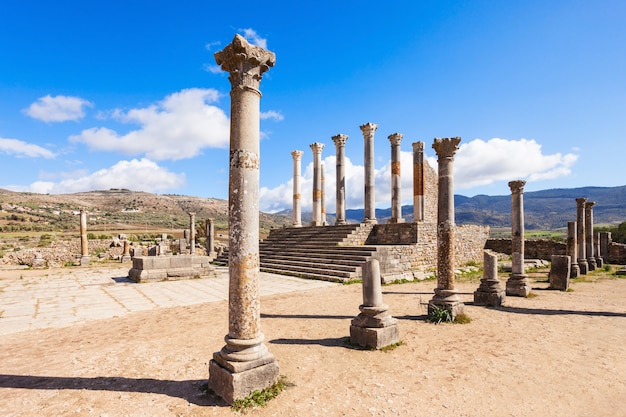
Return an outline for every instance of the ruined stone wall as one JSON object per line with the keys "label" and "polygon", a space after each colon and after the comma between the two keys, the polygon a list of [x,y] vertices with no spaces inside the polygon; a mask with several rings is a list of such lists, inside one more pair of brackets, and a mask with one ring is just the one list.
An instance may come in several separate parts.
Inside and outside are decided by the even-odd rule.
{"label": "ruined stone wall", "polygon": [[606,262],[613,264],[617,264],[626,265],[626,244],[611,242],[609,246],[609,254],[608,259],[605,259]]}
{"label": "ruined stone wall", "polygon": [[[5,253],[0,260],[0,265],[25,265],[32,266],[35,258],[39,252],[48,267],[60,267],[73,262],[80,256],[80,239],[72,239],[70,240],[61,240],[53,242],[50,247],[26,248],[17,251]],[[95,259],[99,257],[103,259],[119,259],[122,254],[123,248],[120,246],[111,247],[113,240],[102,239],[104,240],[88,240],[88,249],[89,255]]]}
{"label": "ruined stone wall", "polygon": [[436,172],[424,158],[425,187],[424,206],[425,206],[424,221],[426,223],[436,223],[437,219],[438,195],[438,176]]}
{"label": "ruined stone wall", "polygon": [[394,224],[382,224],[374,226],[366,240],[365,244],[370,245],[408,245],[418,243],[418,223],[396,223]]}
{"label": "ruined stone wall", "polygon": [[[533,239],[524,241],[524,257],[528,259],[541,259],[550,261],[552,255],[566,255],[566,245],[564,242],[560,242],[549,239]],[[485,245],[485,248],[496,252],[511,255],[511,239],[488,239]]]}
{"label": "ruined stone wall", "polygon": [[482,263],[485,244],[489,238],[490,230],[489,226],[469,225],[456,226],[455,233],[455,244],[456,266],[460,266],[471,262]]}

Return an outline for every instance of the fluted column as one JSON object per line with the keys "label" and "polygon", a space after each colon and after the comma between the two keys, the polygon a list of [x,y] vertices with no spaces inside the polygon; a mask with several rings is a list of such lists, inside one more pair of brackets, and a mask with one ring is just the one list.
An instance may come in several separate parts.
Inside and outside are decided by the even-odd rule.
{"label": "fluted column", "polygon": [[80,225],[81,247],[81,253],[80,266],[88,266],[90,262],[90,259],[88,251],[87,226],[87,214],[86,210],[82,209],[80,211]]}
{"label": "fluted column", "polygon": [[309,146],[313,153],[313,181],[312,204],[312,226],[322,226],[322,177],[321,154],[325,144],[315,142]]}
{"label": "fluted column", "polygon": [[578,254],[576,234],[577,224],[575,221],[569,221],[568,224],[568,229],[566,247],[566,253],[570,258],[571,267],[570,268],[570,278],[577,278],[580,274],[580,269],[578,263]]}
{"label": "fluted column", "polygon": [[278,379],[279,369],[272,354],[268,350],[260,326],[259,266],[259,189],[260,149],[260,84],[263,73],[275,64],[275,54],[260,47],[251,45],[240,35],[236,35],[231,44],[215,54],[217,64],[230,73],[231,93],[229,205],[229,332],[225,338],[226,344],[221,351],[214,354],[209,367],[209,388],[230,403],[247,396],[255,390],[266,388]]}
{"label": "fluted column", "polygon": [[432,146],[438,157],[438,202],[437,225],[437,286],[434,297],[430,300],[428,309],[430,314],[437,309],[443,308],[449,311],[453,319],[464,310],[455,286],[454,267],[455,260],[454,237],[455,222],[454,217],[454,198],[453,167],[454,155],[458,149],[461,137],[452,138],[436,138]]}
{"label": "fluted column", "polygon": [[195,219],[195,212],[191,212],[189,213],[190,219],[190,231],[189,235],[190,247],[190,255],[194,255],[195,253],[196,234]]}
{"label": "fluted column", "polygon": [[424,221],[425,203],[424,199],[425,191],[424,153],[424,142],[419,141],[412,144],[413,150],[413,202],[414,220],[415,222]]}
{"label": "fluted column", "polygon": [[360,126],[364,139],[364,210],[364,223],[377,223],[375,212],[375,167],[374,162],[375,158],[374,151],[374,134],[378,126],[378,125],[370,122]]}
{"label": "fluted column", "polygon": [[293,181],[293,227],[302,227],[301,216],[301,160],[303,152],[299,150],[295,150],[291,152],[294,164]]}
{"label": "fluted column", "polygon": [[339,134],[332,137],[332,139],[336,146],[336,221],[336,225],[346,224],[345,199],[345,144],[348,139],[348,136],[343,134]]}
{"label": "fluted column", "polygon": [[593,208],[596,203],[595,202],[587,201],[585,204],[585,233],[586,253],[588,266],[588,270],[591,271],[595,270],[597,266],[595,255],[594,239],[593,230]]}
{"label": "fluted column", "polygon": [[388,136],[391,146],[391,213],[391,217],[388,223],[400,223],[404,222],[401,211],[401,151],[400,146],[403,135],[399,133],[395,133]]}
{"label": "fluted column", "polygon": [[576,198],[577,206],[577,239],[578,257],[578,261],[580,273],[584,275],[588,273],[589,267],[587,260],[586,251],[586,244],[585,211],[585,204],[588,198]]}
{"label": "fluted column", "polygon": [[522,180],[516,180],[508,183],[512,193],[512,216],[511,220],[512,226],[512,272],[506,284],[506,295],[519,296],[525,297],[530,293],[531,287],[524,269],[524,221],[523,198],[523,188],[526,182]]}

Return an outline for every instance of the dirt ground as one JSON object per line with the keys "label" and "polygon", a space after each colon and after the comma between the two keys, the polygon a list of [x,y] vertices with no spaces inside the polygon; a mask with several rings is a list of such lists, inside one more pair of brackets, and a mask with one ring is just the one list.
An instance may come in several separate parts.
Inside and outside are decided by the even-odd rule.
{"label": "dirt ground", "polygon": [[[626,416],[626,279],[594,278],[589,282],[574,282],[571,292],[548,291],[545,272],[533,283],[535,298],[508,297],[504,308],[492,309],[470,305],[478,283],[458,283],[471,323],[434,325],[425,321],[425,304],[431,297],[436,283],[431,281],[383,286],[385,304],[399,321],[402,345],[389,352],[356,350],[345,344],[351,320],[357,313],[361,299],[361,285],[340,286],[262,298],[262,327],[269,349],[276,357],[282,373],[292,385],[266,406],[248,411],[249,416]],[[208,379],[208,364],[213,352],[222,348],[227,330],[227,302],[211,303],[133,313],[120,318],[97,320],[64,328],[28,331],[6,335],[0,341],[0,416],[230,416],[236,413],[216,396],[203,394],[198,387]]]}

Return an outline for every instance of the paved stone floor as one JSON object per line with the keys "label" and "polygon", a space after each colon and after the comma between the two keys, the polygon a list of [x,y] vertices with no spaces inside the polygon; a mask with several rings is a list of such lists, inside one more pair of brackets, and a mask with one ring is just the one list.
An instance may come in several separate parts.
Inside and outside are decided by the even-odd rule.
{"label": "paved stone floor", "polygon": [[[65,268],[57,270],[24,271],[8,278],[2,275],[10,275],[0,270],[0,335],[35,329],[66,326],[90,320],[122,316],[137,311],[188,305],[219,301],[228,299],[228,267],[217,267],[211,277],[198,279],[137,284],[127,278],[129,266],[110,268]],[[260,274],[260,296],[332,286],[340,284],[265,273]]]}

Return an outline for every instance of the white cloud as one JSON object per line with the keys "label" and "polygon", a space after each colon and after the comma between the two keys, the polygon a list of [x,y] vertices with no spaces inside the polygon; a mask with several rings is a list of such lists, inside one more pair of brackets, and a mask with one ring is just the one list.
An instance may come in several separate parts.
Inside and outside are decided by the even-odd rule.
{"label": "white cloud", "polygon": [[227,148],[229,141],[230,123],[224,111],[217,107],[209,104],[218,101],[219,93],[213,89],[190,88],[167,96],[164,100],[144,108],[136,108],[125,112],[117,109],[110,113],[111,117],[123,123],[140,125],[140,128],[121,135],[115,131],[106,127],[96,127],[84,130],[79,135],[71,136],[70,141],[86,143],[91,150],[119,152],[129,155],[144,155],[153,160],[178,160],[197,156],[205,148]]}
{"label": "white cloud", "polygon": [[205,45],[205,48],[210,51],[211,50],[216,46],[218,46],[222,43],[219,41],[211,41]]}
{"label": "white cloud", "polygon": [[273,119],[277,121],[281,121],[284,120],[284,117],[280,112],[272,110],[268,110],[270,111],[260,113],[260,119],[263,120],[269,119]]}
{"label": "white cloud", "polygon": [[252,44],[260,47],[267,50],[267,39],[260,37],[256,32],[256,31],[250,28],[238,29],[242,32],[242,36]]}
{"label": "white cloud", "polygon": [[78,97],[74,97],[58,95],[54,97],[49,95],[39,98],[37,102],[31,104],[25,111],[32,118],[47,122],[77,121],[85,116],[85,107],[91,107],[94,105],[88,101]]}
{"label": "white cloud", "polygon": [[[515,179],[525,179],[537,181],[569,175],[578,156],[573,154],[562,154],[544,155],[539,144],[532,140],[507,140],[495,138],[486,142],[479,139],[461,145],[455,156],[454,169],[454,178],[455,190],[464,189],[485,185],[498,181],[509,181]],[[264,187],[260,190],[260,207],[263,212],[274,212],[292,208],[293,181],[291,177],[288,181],[272,189]],[[345,162],[346,186],[346,208],[362,208],[364,204],[364,167],[360,165],[353,165],[347,156]],[[375,171],[375,199],[377,207],[391,207],[391,178],[390,149],[386,147],[376,154],[389,162]],[[401,189],[402,205],[411,204],[413,189],[413,152],[401,151]],[[327,213],[335,212],[336,196],[335,180],[336,174],[336,160],[334,155],[323,159],[325,166],[325,197]],[[302,211],[311,211],[312,203],[313,164],[309,163],[303,170],[301,180],[301,203]],[[425,156],[430,166],[437,170],[437,158],[433,149],[425,149]],[[292,174],[292,169],[286,169],[286,176]]]}
{"label": "white cloud", "polygon": [[51,159],[56,156],[54,153],[40,146],[15,139],[0,138],[0,153],[3,153],[20,157],[34,157],[32,158],[41,157]]}
{"label": "white cloud", "polygon": [[67,178],[59,182],[47,181],[37,181],[27,186],[17,186],[11,185],[2,187],[13,191],[56,194],[69,193],[97,190],[107,190],[111,188],[124,188],[132,190],[150,192],[161,192],[175,189],[185,184],[186,180],[184,173],[178,174],[171,172],[148,159],[144,158],[140,160],[134,159],[129,161],[123,160],[108,168],[102,169],[91,174],[80,177]]}
{"label": "white cloud", "polygon": [[204,66],[204,70],[211,73],[215,74],[219,74],[223,72],[224,72],[220,66],[216,64],[205,64]]}

